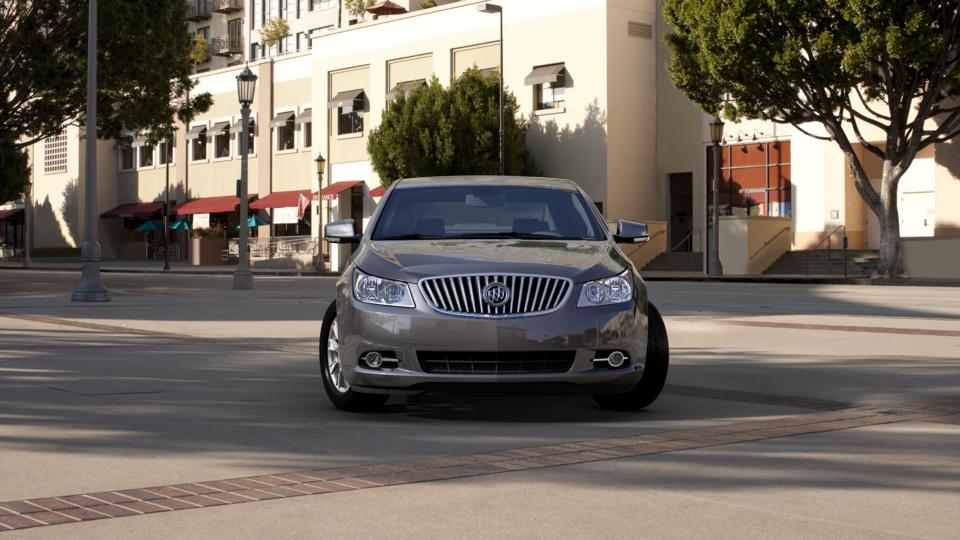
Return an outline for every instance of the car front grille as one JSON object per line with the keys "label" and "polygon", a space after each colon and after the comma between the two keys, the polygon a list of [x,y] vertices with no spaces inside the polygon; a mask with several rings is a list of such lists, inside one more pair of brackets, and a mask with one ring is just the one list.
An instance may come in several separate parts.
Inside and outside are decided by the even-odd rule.
{"label": "car front grille", "polygon": [[[557,309],[564,301],[572,288],[572,282],[564,278],[518,274],[474,274],[431,278],[420,280],[420,290],[433,309],[446,313],[466,316],[499,318],[543,314]],[[493,286],[500,292],[506,291],[506,299],[501,302],[491,302],[489,296],[484,293]]]}
{"label": "car front grille", "polygon": [[438,374],[511,374],[534,373],[567,373],[572,367],[576,351],[530,351],[508,352],[498,351],[494,352],[436,351],[417,351],[418,359],[422,370],[427,373]]}

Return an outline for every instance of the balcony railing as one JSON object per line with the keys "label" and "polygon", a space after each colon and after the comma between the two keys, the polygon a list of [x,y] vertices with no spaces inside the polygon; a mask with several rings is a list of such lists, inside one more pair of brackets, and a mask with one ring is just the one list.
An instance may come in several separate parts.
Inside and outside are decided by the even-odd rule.
{"label": "balcony railing", "polygon": [[187,19],[191,21],[202,21],[211,18],[211,0],[190,0],[188,4],[187,15]]}
{"label": "balcony railing", "polygon": [[243,0],[212,0],[213,6],[213,11],[224,13],[229,13],[242,10],[243,8]]}
{"label": "balcony railing", "polygon": [[213,38],[211,43],[213,52],[214,55],[223,56],[229,56],[242,53],[242,39],[240,35],[229,35]]}

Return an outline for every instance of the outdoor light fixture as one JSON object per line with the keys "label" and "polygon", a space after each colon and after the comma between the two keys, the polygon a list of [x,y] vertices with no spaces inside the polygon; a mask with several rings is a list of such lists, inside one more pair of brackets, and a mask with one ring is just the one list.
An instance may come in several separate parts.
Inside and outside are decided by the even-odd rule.
{"label": "outdoor light fixture", "polygon": [[315,159],[316,168],[318,176],[321,180],[325,169],[326,160],[322,153],[318,153],[317,157]]}
{"label": "outdoor light fixture", "polygon": [[713,144],[717,145],[721,143],[723,139],[724,122],[717,117],[714,121],[709,124],[710,128],[711,139]]}
{"label": "outdoor light fixture", "polygon": [[247,66],[237,77],[238,99],[242,107],[249,107],[252,103],[254,99],[255,93],[256,82],[258,78]]}

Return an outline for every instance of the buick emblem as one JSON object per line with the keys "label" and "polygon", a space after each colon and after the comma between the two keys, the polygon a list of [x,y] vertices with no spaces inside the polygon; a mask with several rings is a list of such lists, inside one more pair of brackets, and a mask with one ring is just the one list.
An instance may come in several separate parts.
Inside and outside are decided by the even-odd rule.
{"label": "buick emblem", "polygon": [[487,285],[482,292],[482,296],[485,302],[491,306],[498,307],[507,303],[510,299],[510,290],[504,283],[495,282]]}

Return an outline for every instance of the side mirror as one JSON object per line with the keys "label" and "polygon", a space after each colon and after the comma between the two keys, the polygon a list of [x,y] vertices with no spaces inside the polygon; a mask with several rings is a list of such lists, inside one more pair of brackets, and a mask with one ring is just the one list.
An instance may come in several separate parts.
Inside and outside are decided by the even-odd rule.
{"label": "side mirror", "polygon": [[358,244],[363,236],[356,234],[354,220],[348,219],[326,224],[324,228],[324,240],[330,243],[335,243]]}
{"label": "side mirror", "polygon": [[615,242],[620,243],[645,244],[649,240],[647,224],[636,222],[622,219],[618,221],[617,232],[614,236]]}

